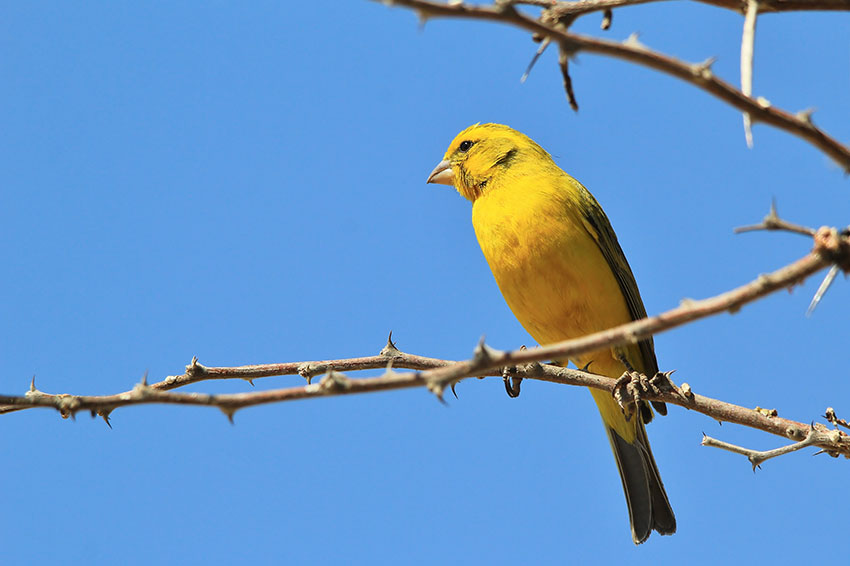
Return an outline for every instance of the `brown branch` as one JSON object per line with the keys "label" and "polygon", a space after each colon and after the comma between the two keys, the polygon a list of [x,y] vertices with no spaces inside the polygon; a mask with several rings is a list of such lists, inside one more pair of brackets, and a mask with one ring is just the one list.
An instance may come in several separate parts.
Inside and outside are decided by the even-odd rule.
{"label": "brown branch", "polygon": [[[538,0],[518,0],[507,3],[529,5],[541,7],[548,10],[556,17],[570,16],[577,17],[596,12],[668,0],[581,0],[573,2]],[[801,11],[850,11],[850,0],[759,0],[759,14]],[[746,12],[747,0],[696,0],[702,3],[722,8],[729,9],[742,14]]]}
{"label": "brown branch", "polygon": [[[801,11],[846,11],[850,10],[850,0],[759,0],[759,14]],[[736,0],[697,0],[699,2],[733,10],[740,13],[744,13],[746,9],[746,1]]]}
{"label": "brown branch", "polygon": [[[380,376],[372,378],[351,378],[332,370],[315,384],[257,392],[215,395],[199,393],[179,393],[157,389],[142,382],[128,392],[109,396],[48,395],[33,388],[25,397],[0,396],[0,403],[10,403],[22,408],[49,407],[58,409],[65,418],[83,410],[107,417],[112,410],[121,406],[159,403],[218,407],[230,420],[238,409],[269,403],[417,387],[426,387],[439,394],[443,393],[435,377],[437,369],[411,373],[397,373],[390,369]],[[672,387],[652,393],[642,393],[643,400],[663,401],[705,414],[716,420],[743,425],[797,441],[805,439],[811,429],[810,425],[714,399],[694,394],[686,383],[680,388]],[[530,363],[507,368],[473,369],[456,374],[455,379],[487,374],[589,387],[613,392],[618,381],[614,379],[564,367]],[[445,360],[425,358],[399,352],[393,359],[399,363],[422,364],[449,370],[464,365],[483,368],[492,364],[491,354],[519,357],[519,352],[500,354],[479,346],[473,361],[452,363]],[[850,436],[815,424],[818,435],[810,442],[831,454],[850,456]],[[272,367],[289,370],[301,363],[235,368],[205,368],[219,375],[228,374],[241,377],[250,372],[247,368],[267,367],[263,372],[272,371]],[[372,358],[357,358],[348,360],[333,360],[333,365],[357,368],[373,367]],[[305,362],[310,365],[324,362]],[[382,357],[385,364],[389,358]]]}
{"label": "brown branch", "polygon": [[769,212],[763,219],[761,223],[753,225],[749,225],[735,228],[734,230],[735,234],[753,231],[785,231],[811,237],[815,236],[817,231],[811,228],[799,225],[786,221],[778,216],[775,201],[771,205]]}
{"label": "brown branch", "polygon": [[810,113],[802,112],[796,115],[772,106],[765,100],[751,98],[730,84],[714,76],[711,67],[712,59],[702,63],[688,63],[652,50],[642,44],[633,36],[622,43],[604,40],[568,32],[562,22],[552,20],[545,9],[539,20],[514,8],[512,3],[497,3],[493,5],[474,6],[461,3],[448,4],[426,0],[392,0],[391,3],[415,10],[423,21],[433,17],[448,17],[492,21],[509,24],[531,32],[537,36],[558,42],[562,49],[575,53],[582,51],[609,56],[645,66],[683,80],[711,94],[742,112],[749,114],[753,123],[764,122],[794,135],[810,143],[825,153],[850,173],[850,149],[812,124]]}
{"label": "brown branch", "polygon": [[[50,406],[66,417],[84,409],[105,418],[117,407],[151,403],[165,403],[219,407],[231,420],[236,410],[260,404],[310,398],[383,391],[424,386],[441,398],[446,387],[468,377],[491,375],[583,386],[614,392],[627,403],[637,398],[629,389],[622,391],[617,380],[581,371],[536,363],[544,360],[573,358],[581,354],[633,342],[692,321],[725,311],[736,312],[744,305],[777,290],[797,284],[806,277],[834,263],[846,271],[850,265],[850,236],[835,229],[821,228],[815,236],[815,248],[810,254],[791,264],[726,293],[699,301],[687,301],[679,307],[653,317],[636,321],[584,337],[539,348],[502,352],[491,349],[481,342],[471,359],[459,362],[421,357],[400,352],[390,341],[378,356],[326,361],[244,366],[233,368],[206,368],[193,359],[183,376],[172,376],[151,386],[144,381],[128,392],[107,396],[52,395],[39,391],[33,383],[25,396],[0,396],[0,403],[10,410]],[[641,399],[662,401],[706,414],[717,420],[744,425],[798,441],[805,439],[807,425],[691,393],[686,383],[680,388],[670,385],[641,392]],[[308,379],[321,372],[328,372],[319,383],[267,391],[217,395],[173,392],[169,389],[209,379],[239,378],[248,380],[273,375],[298,374]],[[832,432],[826,436],[819,436],[812,442],[831,454],[850,455],[850,437]],[[349,378],[338,371],[368,369],[388,367],[382,376],[371,378]],[[399,374],[388,366],[422,370]]]}
{"label": "brown branch", "polygon": [[[735,445],[704,435],[701,443],[703,446],[714,447],[746,456],[752,465],[754,471],[764,462],[770,459],[814,445],[820,446],[833,443],[841,443],[842,433],[836,430],[825,430],[825,427],[812,425],[804,438],[793,444],[766,451],[758,451]],[[795,429],[795,437],[800,435],[799,429]]]}

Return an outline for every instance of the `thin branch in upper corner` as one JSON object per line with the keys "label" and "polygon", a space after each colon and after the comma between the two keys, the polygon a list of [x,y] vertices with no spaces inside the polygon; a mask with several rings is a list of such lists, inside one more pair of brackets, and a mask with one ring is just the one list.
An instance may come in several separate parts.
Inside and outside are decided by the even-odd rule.
{"label": "thin branch in upper corner", "polygon": [[[742,37],[740,70],[741,76],[741,91],[746,97],[751,97],[752,93],[754,48],[756,23],[760,5],[758,0],[747,0],[747,7],[746,11]],[[743,112],[743,120],[745,132],[745,137],[748,148],[752,149],[753,145],[752,126],[752,120],[750,112]]]}
{"label": "thin branch in upper corner", "polygon": [[[818,128],[807,117],[776,108],[764,99],[754,99],[728,83],[716,77],[707,64],[689,63],[653,50],[634,41],[615,42],[570,32],[559,19],[564,10],[574,16],[579,10],[570,9],[570,5],[582,5],[584,12],[601,10],[612,5],[613,1],[582,3],[558,3],[553,8],[543,10],[539,19],[513,8],[510,3],[498,2],[492,5],[475,5],[458,2],[443,3],[430,0],[393,0],[392,4],[409,8],[430,17],[448,17],[500,22],[524,29],[539,37],[546,37],[568,46],[570,54],[583,51],[616,58],[647,67],[680,79],[716,97],[742,112],[750,114],[752,120],[772,125],[808,142],[822,151],[842,167],[845,171],[850,172],[850,148]],[[822,9],[849,9],[844,0],[838,5],[820,0],[818,5],[831,6]],[[617,5],[630,5],[642,3],[638,0],[624,1]],[[772,7],[781,5],[770,0],[761,0]],[[729,7],[717,0],[708,2]],[[802,4],[796,3],[797,9],[806,9]]]}

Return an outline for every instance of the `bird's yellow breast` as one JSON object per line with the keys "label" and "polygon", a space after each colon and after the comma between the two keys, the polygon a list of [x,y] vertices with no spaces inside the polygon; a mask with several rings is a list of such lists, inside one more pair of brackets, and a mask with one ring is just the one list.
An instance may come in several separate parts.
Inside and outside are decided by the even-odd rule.
{"label": "bird's yellow breast", "polygon": [[[477,199],[473,206],[473,223],[478,241],[506,301],[517,318],[536,341],[545,344],[580,336],[630,321],[631,317],[618,283],[596,241],[592,230],[582,218],[578,203],[579,192],[584,190],[579,183],[564,174],[550,183],[539,183],[532,176],[519,180],[522,186],[512,186],[510,190],[491,189]],[[619,377],[624,368],[608,351],[580,357],[573,362],[582,365],[593,359],[593,371]]]}

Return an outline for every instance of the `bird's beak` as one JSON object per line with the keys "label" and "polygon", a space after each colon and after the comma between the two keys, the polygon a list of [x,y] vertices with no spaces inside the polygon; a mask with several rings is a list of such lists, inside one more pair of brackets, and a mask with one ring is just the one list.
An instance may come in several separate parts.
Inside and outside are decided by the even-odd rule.
{"label": "bird's beak", "polygon": [[443,160],[438,164],[430,174],[426,182],[429,183],[442,184],[452,186],[454,185],[454,174],[451,168],[451,163],[447,160]]}

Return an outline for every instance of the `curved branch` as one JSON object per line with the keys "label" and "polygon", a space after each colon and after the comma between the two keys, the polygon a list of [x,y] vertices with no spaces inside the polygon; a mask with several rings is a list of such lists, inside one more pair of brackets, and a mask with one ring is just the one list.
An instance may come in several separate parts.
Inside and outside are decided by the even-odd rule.
{"label": "curved branch", "polygon": [[742,112],[749,114],[753,123],[764,122],[805,140],[822,151],[850,174],[850,149],[815,126],[809,112],[794,114],[772,106],[765,100],[751,98],[730,84],[714,76],[711,70],[712,59],[702,63],[688,63],[650,49],[643,45],[633,36],[621,43],[571,33],[544,11],[539,20],[517,10],[509,3],[480,6],[473,6],[460,3],[445,4],[428,0],[393,0],[390,3],[414,9],[423,20],[432,17],[449,17],[493,21],[513,25],[559,43],[563,49],[576,53],[582,51],[604,55],[639,64],[681,79],[711,94]]}

